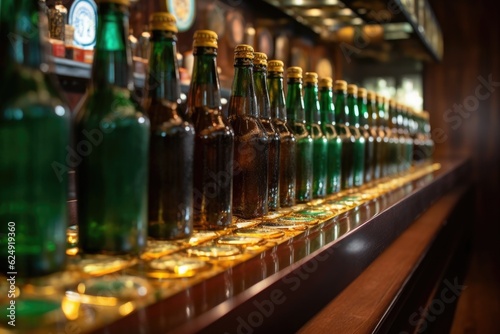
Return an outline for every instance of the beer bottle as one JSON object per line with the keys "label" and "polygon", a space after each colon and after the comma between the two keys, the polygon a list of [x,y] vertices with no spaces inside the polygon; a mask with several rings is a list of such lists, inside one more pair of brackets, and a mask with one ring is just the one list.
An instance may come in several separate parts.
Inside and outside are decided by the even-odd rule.
{"label": "beer bottle", "polygon": [[386,98],[381,95],[377,95],[377,107],[378,111],[377,122],[377,126],[381,140],[380,152],[377,152],[381,155],[379,157],[380,171],[381,177],[387,176],[388,159],[389,151],[389,140],[387,128],[386,117],[387,116],[386,109]]}
{"label": "beer bottle", "polygon": [[151,124],[149,162],[148,205],[148,236],[158,239],[176,239],[188,237],[192,234],[193,226],[193,170],[194,128],[189,122],[183,120],[179,114],[178,107],[180,103],[180,87],[178,66],[176,61],[177,47],[177,30],[175,16],[165,12],[153,13],[150,21],[152,29],[149,68],[146,82],[147,112]]}
{"label": "beer bottle", "polygon": [[403,121],[403,106],[400,102],[396,102],[396,128],[398,140],[398,159],[397,172],[400,173],[404,172],[406,169],[406,157],[405,153],[406,149],[406,138],[404,134]]}
{"label": "beer bottle", "polygon": [[374,160],[374,155],[375,139],[369,125],[369,114],[367,104],[367,90],[364,88],[358,88],[358,97],[357,101],[360,118],[360,129],[361,133],[365,140],[364,168],[364,177],[363,179],[364,183],[368,183],[373,180]]}
{"label": "beer bottle", "polygon": [[195,147],[193,170],[194,174],[193,189],[193,216],[194,226],[203,229],[217,229],[224,228],[230,225],[232,221],[233,155],[234,135],[231,127],[223,115],[220,94],[220,88],[216,62],[217,50],[217,34],[209,30],[199,30],[194,33],[193,52],[194,57],[193,72],[187,102],[187,114],[191,119],[195,129]]}
{"label": "beer bottle", "polygon": [[278,60],[270,60],[268,63],[268,80],[270,104],[271,115],[273,122],[275,128],[280,137],[279,162],[279,191],[280,207],[289,207],[295,205],[296,163],[296,139],[292,131],[287,122],[287,115],[286,110],[283,79],[284,65],[282,61]]}
{"label": "beer bottle", "polygon": [[357,86],[352,84],[347,87],[348,96],[347,94],[347,103],[349,115],[348,114],[349,127],[351,132],[354,136],[355,140],[353,156],[354,156],[354,178],[353,185],[356,187],[362,186],[364,181],[365,149],[365,140],[364,136],[360,132],[359,112],[357,98]]}
{"label": "beer bottle", "polygon": [[269,146],[268,150],[269,154],[268,177],[268,210],[276,210],[280,208],[279,189],[279,172],[280,168],[279,163],[280,150],[281,142],[280,135],[277,131],[273,120],[276,120],[276,114],[271,114],[270,104],[267,81],[267,57],[265,53],[255,52],[253,61],[254,67],[254,74],[255,92],[260,120],[266,131]]}
{"label": "beer bottle", "polygon": [[317,73],[311,72],[306,72],[304,78],[305,85],[304,92],[304,104],[307,128],[313,140],[313,198],[320,198],[326,196],[327,164],[328,141],[321,127],[321,117],[318,96],[318,77]]}
{"label": "beer bottle", "polygon": [[423,126],[423,132],[425,140],[425,152],[426,152],[425,156],[426,160],[431,160],[433,151],[434,151],[434,141],[432,140],[431,131],[429,112],[425,111],[424,110],[422,114]]}
{"label": "beer bottle", "polygon": [[0,72],[2,77],[0,83],[0,235],[1,273],[16,272],[18,279],[46,275],[63,269],[65,263],[68,186],[67,173],[74,166],[67,150],[70,133],[70,112],[60,96],[55,83],[48,74],[49,60],[45,40],[47,29],[46,16],[39,10],[37,1],[25,0],[1,0],[0,5]]}
{"label": "beer bottle", "polygon": [[348,117],[349,115],[349,109],[346,101],[347,95],[347,83],[343,80],[336,80],[334,89],[335,91],[335,112],[336,130],[343,140],[342,146],[341,167],[341,190],[353,188],[354,182],[354,147],[356,140],[355,136],[351,133],[351,129],[348,127],[349,121]]}
{"label": "beer bottle", "polygon": [[142,112],[132,94],[134,90],[131,56],[127,41],[129,7],[129,0],[99,0],[98,5],[98,18],[97,37],[90,84],[76,119],[76,150],[81,156],[81,162],[77,167],[76,175],[77,183],[79,238],[80,249],[85,253],[129,254],[138,255],[146,245],[147,233],[147,189],[149,134],[150,127],[149,120]]}
{"label": "beer bottle", "polygon": [[235,70],[228,110],[229,120],[234,132],[233,205],[234,214],[243,218],[253,218],[268,214],[268,189],[269,139],[263,126],[258,117],[258,113],[253,76],[253,47],[242,44],[237,46],[234,51],[234,64]]}
{"label": "beer bottle", "polygon": [[321,125],[323,132],[327,138],[328,153],[326,154],[327,166],[326,194],[331,194],[341,191],[341,164],[342,144],[343,138],[336,133],[335,110],[333,102],[333,83],[332,78],[326,77],[319,80],[319,95],[321,118]]}
{"label": "beer bottle", "polygon": [[405,157],[406,169],[408,169],[412,166],[413,160],[414,141],[412,137],[411,131],[410,112],[410,108],[404,104],[403,109],[403,125],[404,133],[406,140],[405,153]]}
{"label": "beer bottle", "polygon": [[383,133],[380,132],[377,125],[379,112],[378,108],[377,99],[377,94],[372,91],[367,91],[367,98],[368,122],[371,134],[374,139],[373,166],[372,172],[373,180],[381,179],[381,171],[382,149],[383,141],[382,139]]}
{"label": "beer bottle", "polygon": [[399,137],[397,133],[397,114],[396,101],[393,99],[389,99],[389,104],[387,120],[388,119],[387,127],[389,151],[388,158],[388,175],[392,175],[397,173],[397,168],[399,156]]}
{"label": "beer bottle", "polygon": [[288,123],[294,134],[297,141],[296,160],[296,200],[299,202],[305,202],[312,199],[313,183],[313,140],[308,130],[307,131],[304,109],[304,103],[302,93],[302,69],[299,67],[289,67],[287,70],[287,87],[286,106]]}

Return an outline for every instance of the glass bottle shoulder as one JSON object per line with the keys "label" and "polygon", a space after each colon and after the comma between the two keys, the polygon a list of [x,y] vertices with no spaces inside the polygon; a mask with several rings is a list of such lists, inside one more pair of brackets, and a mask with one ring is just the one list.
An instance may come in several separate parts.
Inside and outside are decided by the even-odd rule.
{"label": "glass bottle shoulder", "polygon": [[11,72],[12,76],[8,76],[3,80],[7,85],[1,89],[0,96],[0,121],[16,121],[29,119],[50,118],[58,118],[70,120],[70,111],[60,97],[51,77],[46,73],[26,67],[18,66],[15,71]]}
{"label": "glass bottle shoulder", "polygon": [[188,135],[194,135],[194,127],[189,121],[185,120],[177,114],[178,105],[177,103],[168,101],[156,101],[151,104],[147,112],[151,125],[151,132],[161,136]]}
{"label": "glass bottle shoulder", "polygon": [[95,127],[99,126],[102,128],[111,130],[117,127],[125,128],[126,127],[149,127],[149,118],[145,115],[129,89],[120,87],[111,86],[106,88],[102,87],[98,90],[90,88],[87,92],[77,112],[76,120],[78,124]]}
{"label": "glass bottle shoulder", "polygon": [[210,108],[206,106],[202,106],[200,107],[196,107],[190,110],[189,106],[187,111],[191,116],[191,120],[197,137],[211,138],[220,137],[234,138],[234,132],[229,122],[224,119],[221,108]]}

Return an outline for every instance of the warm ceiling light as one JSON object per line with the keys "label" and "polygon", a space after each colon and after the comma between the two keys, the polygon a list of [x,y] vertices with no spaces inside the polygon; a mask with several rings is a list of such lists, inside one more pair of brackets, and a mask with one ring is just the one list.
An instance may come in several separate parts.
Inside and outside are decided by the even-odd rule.
{"label": "warm ceiling light", "polygon": [[328,26],[332,26],[338,23],[338,21],[332,18],[325,18],[323,21],[324,25]]}
{"label": "warm ceiling light", "polygon": [[322,10],[318,8],[312,8],[307,10],[306,10],[303,12],[304,16],[314,17],[318,17],[322,15]]}
{"label": "warm ceiling light", "polygon": [[339,10],[338,13],[340,16],[349,16],[353,15],[353,13],[350,8],[346,8]]}
{"label": "warm ceiling light", "polygon": [[363,20],[360,18],[355,18],[351,20],[351,24],[354,25],[359,25],[363,24]]}

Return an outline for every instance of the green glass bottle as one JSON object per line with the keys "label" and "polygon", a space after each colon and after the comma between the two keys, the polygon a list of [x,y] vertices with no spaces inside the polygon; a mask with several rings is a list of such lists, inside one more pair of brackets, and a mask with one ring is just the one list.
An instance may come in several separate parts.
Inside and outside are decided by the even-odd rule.
{"label": "green glass bottle", "polygon": [[342,145],[341,168],[341,189],[351,189],[354,185],[354,147],[356,140],[355,136],[351,132],[350,128],[348,127],[349,121],[348,117],[349,113],[347,102],[347,82],[343,80],[336,80],[334,89],[335,93],[335,113],[336,129],[338,134],[343,140]]}
{"label": "green glass bottle", "polygon": [[354,179],[353,184],[355,187],[359,187],[363,185],[364,181],[365,153],[365,139],[360,130],[360,118],[357,97],[357,85],[350,84],[347,88],[347,99],[349,127],[351,132],[354,136],[355,140],[353,156],[354,154]]}
{"label": "green glass bottle", "polygon": [[129,0],[100,0],[98,6],[98,17],[97,38],[89,88],[76,118],[76,151],[82,155],[76,172],[78,205],[79,247],[83,253],[94,254],[124,254],[139,255],[146,245],[147,231],[147,196],[149,133],[150,128],[149,119],[142,112],[133,96],[134,86],[130,51],[127,41]]}
{"label": "green glass bottle", "polygon": [[268,63],[268,80],[270,104],[270,111],[274,126],[280,137],[279,162],[279,191],[280,207],[289,207],[295,205],[296,189],[295,191],[296,179],[296,139],[292,131],[287,122],[287,117],[285,100],[283,79],[284,65],[282,61],[278,60],[270,60]]}
{"label": "green glass bottle", "polygon": [[229,120],[234,132],[233,209],[234,214],[243,218],[253,218],[268,214],[268,192],[267,188],[268,182],[269,139],[263,126],[259,119],[253,76],[253,65],[254,51],[252,46],[242,44],[237,46],[234,51],[234,64],[235,70],[228,110]]}
{"label": "green glass bottle", "polygon": [[267,81],[267,57],[265,53],[255,52],[253,61],[254,67],[254,74],[255,92],[259,114],[259,118],[266,131],[268,138],[269,165],[268,166],[268,210],[276,210],[280,208],[279,189],[279,183],[280,179],[279,174],[280,168],[279,161],[281,141],[280,135],[277,131],[273,119],[276,119],[276,115],[271,115],[270,102]]}
{"label": "green glass bottle", "polygon": [[375,143],[375,139],[369,125],[369,114],[367,104],[367,90],[364,88],[358,88],[358,96],[357,100],[358,108],[360,116],[360,131],[365,140],[364,168],[364,173],[363,182],[368,183],[373,180],[374,158]]}
{"label": "green glass bottle", "polygon": [[430,161],[435,148],[434,146],[434,142],[432,139],[431,130],[430,119],[430,115],[428,111],[423,111],[422,113],[423,125],[423,132],[425,140],[425,153],[426,151],[425,157],[427,161]]}
{"label": "green glass bottle", "polygon": [[393,175],[397,173],[399,160],[399,137],[397,131],[397,116],[396,101],[393,99],[389,99],[389,106],[387,115],[388,123],[387,121],[388,144],[389,148],[388,159],[388,168],[387,166],[388,175]]}
{"label": "green glass bottle", "polygon": [[299,67],[289,67],[287,70],[287,94],[286,99],[287,121],[294,134],[297,141],[296,162],[296,198],[297,202],[305,202],[311,200],[313,196],[313,140],[306,126],[306,122],[304,108],[304,104],[302,92],[302,69]]}
{"label": "green glass bottle", "polygon": [[327,170],[326,193],[331,194],[339,192],[341,188],[341,164],[342,146],[343,138],[337,134],[335,118],[335,109],[333,101],[333,83],[332,78],[326,77],[319,80],[319,95],[321,118],[322,122],[321,125],[323,132],[327,138],[328,153],[327,154]]}
{"label": "green glass bottle", "polygon": [[0,83],[0,221],[1,273],[17,272],[16,277],[20,279],[50,274],[63,269],[65,264],[68,185],[67,178],[69,169],[73,167],[68,150],[70,131],[70,111],[60,97],[56,83],[48,73],[49,61],[45,41],[47,30],[46,16],[39,11],[38,2],[29,0],[1,0],[0,5],[0,71],[2,78]]}
{"label": "green glass bottle", "polygon": [[403,152],[401,169],[402,172],[406,172],[409,168],[410,166],[408,158],[409,142],[410,136],[409,138],[409,133],[407,128],[406,107],[402,102],[400,105],[400,116],[399,125],[401,133],[403,145],[402,148]]}
{"label": "green glass bottle", "polygon": [[398,163],[396,167],[397,173],[401,173],[405,171],[405,167],[406,165],[405,161],[406,139],[404,135],[403,124],[403,115],[402,104],[396,101],[395,112],[396,110],[395,121],[396,130],[398,141],[398,148],[397,155],[398,153],[397,161]]}
{"label": "green glass bottle", "polygon": [[368,122],[371,134],[374,139],[374,147],[372,167],[372,180],[376,180],[381,178],[381,164],[383,149],[383,137],[384,133],[379,131],[379,129],[377,125],[379,112],[378,108],[377,99],[377,94],[372,91],[367,91],[367,98]]}
{"label": "green glass bottle", "polygon": [[194,57],[193,72],[187,102],[187,113],[193,123],[195,130],[195,139],[193,195],[194,226],[203,229],[221,229],[230,225],[232,221],[233,158],[234,136],[233,131],[222,112],[219,80],[216,61],[218,44],[217,40],[218,36],[215,32],[208,30],[199,30],[194,33],[193,52]]}
{"label": "green glass bottle", "polygon": [[311,72],[306,72],[304,76],[304,81],[305,85],[304,90],[304,106],[307,128],[313,140],[313,198],[321,198],[326,195],[328,147],[328,141],[321,127],[321,116],[318,95],[318,77],[317,73]]}
{"label": "green glass bottle", "polygon": [[179,74],[177,62],[177,30],[175,17],[167,12],[152,13],[150,21],[152,29],[150,44],[151,48],[149,63],[149,69],[146,82],[146,111],[151,123],[149,163],[148,204],[148,235],[156,239],[170,240],[189,237],[193,231],[193,176],[194,128],[190,122],[184,120],[179,114],[178,107],[181,101]]}
{"label": "green glass bottle", "polygon": [[376,123],[381,139],[381,145],[379,154],[380,154],[379,158],[380,170],[381,177],[384,177],[388,175],[388,168],[389,146],[389,137],[387,129],[387,120],[386,118],[388,113],[386,111],[386,98],[381,95],[377,95],[377,106],[378,110],[377,123]]}
{"label": "green glass bottle", "polygon": [[402,109],[403,121],[403,129],[406,141],[405,150],[405,158],[406,170],[410,169],[412,165],[413,161],[413,156],[414,142],[411,134],[410,121],[410,109],[408,106],[404,105]]}

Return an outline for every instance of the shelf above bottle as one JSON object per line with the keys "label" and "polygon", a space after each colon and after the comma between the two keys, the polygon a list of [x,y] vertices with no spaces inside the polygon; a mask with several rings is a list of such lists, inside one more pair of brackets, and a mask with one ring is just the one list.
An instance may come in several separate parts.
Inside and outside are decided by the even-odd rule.
{"label": "shelf above bottle", "polygon": [[[58,57],[53,57],[53,73],[60,77],[88,81],[91,77],[92,64]],[[135,87],[141,89],[144,87],[146,75],[143,73],[134,72],[134,81]],[[227,106],[230,96],[230,88],[221,87],[221,103],[224,110]],[[181,82],[181,100],[186,101],[189,89],[189,82]],[[84,93],[83,89],[80,93]]]}
{"label": "shelf above bottle", "polygon": [[386,61],[401,57],[430,61],[441,61],[443,53],[443,43],[441,30],[433,12],[429,5],[427,0],[376,0],[372,1],[352,0],[322,0],[318,1],[300,0],[263,0],[279,9],[302,25],[307,27],[316,33],[323,41],[341,43],[342,51],[359,58],[374,58],[382,61]]}

